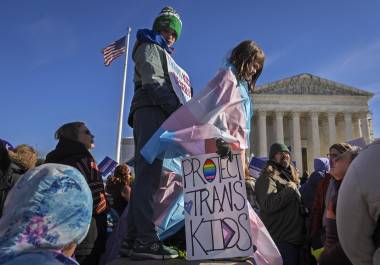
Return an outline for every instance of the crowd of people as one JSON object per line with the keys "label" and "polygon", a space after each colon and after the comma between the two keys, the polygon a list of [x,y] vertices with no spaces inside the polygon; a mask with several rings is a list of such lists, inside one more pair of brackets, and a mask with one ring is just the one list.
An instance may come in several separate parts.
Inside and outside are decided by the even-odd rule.
{"label": "crowd of people", "polygon": [[[376,157],[367,155],[380,154],[380,141],[376,141],[363,150],[358,147],[343,143],[333,144],[329,149],[328,158],[316,158],[314,162],[314,171],[301,187],[299,177],[291,161],[290,152],[285,144],[276,143],[271,146],[267,164],[256,181],[254,190],[256,201],[252,202],[259,205],[259,215],[270,233],[280,252],[283,259],[283,264],[318,264],[322,265],[335,264],[349,265],[354,264],[378,264],[379,246],[378,240],[379,232],[379,202],[374,198],[379,198],[380,194],[375,189],[362,191],[361,186],[373,186],[378,180],[372,179],[376,173],[374,167]],[[362,175],[371,176],[371,184],[363,182]],[[357,240],[359,233],[366,244],[364,249]],[[362,169],[360,173],[353,170],[354,165],[358,166]],[[361,212],[357,215],[355,205],[360,205]],[[340,194],[340,186],[344,187],[344,194]],[[360,159],[355,163],[357,157],[361,158],[366,156],[366,160]],[[350,179],[350,183],[346,184],[345,178]],[[357,194],[354,200],[351,194]],[[339,217],[345,215],[352,218]],[[356,223],[356,227],[350,225]]]}
{"label": "crowd of people", "polygon": [[[106,250],[107,234],[107,215],[112,209],[120,216],[126,216],[127,229],[120,248],[119,255],[139,259],[169,259],[178,257],[178,251],[163,244],[157,235],[154,220],[154,197],[159,187],[164,162],[159,156],[153,158],[151,163],[141,152],[155,133],[172,119],[177,121],[171,131],[185,131],[189,128],[194,129],[191,141],[180,135],[180,142],[203,141],[203,152],[209,153],[216,152],[223,158],[230,159],[232,151],[239,152],[244,163],[249,144],[250,124],[253,112],[249,94],[253,91],[264,66],[265,54],[254,41],[248,40],[242,42],[232,49],[225,64],[208,85],[188,102],[181,101],[169,78],[166,58],[173,52],[172,46],[179,39],[182,29],[182,22],[178,13],[171,7],[165,7],[154,20],[152,29],[139,30],[132,55],[135,65],[135,92],[132,102],[128,122],[133,129],[135,144],[135,178],[126,164],[117,166],[112,176],[104,184],[95,160],[90,151],[94,146],[94,136],[84,122],[71,122],[63,125],[54,133],[58,144],[43,160],[37,158],[37,151],[29,145],[23,144],[11,149],[0,142],[0,264],[8,265],[19,264],[105,264],[102,255]],[[251,176],[245,166],[247,199],[258,214],[280,252],[284,265],[299,265],[380,264],[380,191],[380,177],[375,168],[380,152],[380,142],[376,141],[362,150],[346,143],[336,143],[331,146],[326,157],[315,158],[314,171],[310,176],[304,175],[301,187],[301,177],[292,161],[290,149],[283,143],[275,143],[271,145],[267,163],[257,178]],[[203,118],[191,123],[180,118],[188,112],[188,105]],[[199,104],[214,106],[212,110],[223,109],[223,115],[211,116]],[[210,98],[210,90],[214,96]]]}

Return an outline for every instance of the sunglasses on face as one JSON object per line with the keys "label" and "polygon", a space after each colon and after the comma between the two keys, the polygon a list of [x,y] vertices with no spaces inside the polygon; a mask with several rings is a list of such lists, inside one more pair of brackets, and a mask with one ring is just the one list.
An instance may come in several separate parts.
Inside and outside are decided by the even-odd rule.
{"label": "sunglasses on face", "polygon": [[340,160],[344,157],[345,153],[342,153],[338,155],[336,154],[333,155],[335,156],[330,156],[330,160],[334,162],[336,162]]}
{"label": "sunglasses on face", "polygon": [[92,135],[89,129],[85,129],[87,130],[85,130],[81,132],[87,135]]}
{"label": "sunglasses on face", "polygon": [[340,155],[341,154],[333,154],[330,153],[326,154],[327,158],[332,159],[333,159]]}

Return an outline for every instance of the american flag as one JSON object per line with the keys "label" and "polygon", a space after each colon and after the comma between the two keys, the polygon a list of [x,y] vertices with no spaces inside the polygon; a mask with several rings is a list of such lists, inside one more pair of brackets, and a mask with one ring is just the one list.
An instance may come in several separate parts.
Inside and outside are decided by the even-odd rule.
{"label": "american flag", "polygon": [[106,47],[102,50],[102,51],[104,58],[104,62],[105,66],[109,66],[112,62],[114,60],[125,52],[125,44],[126,38],[125,36],[120,39],[116,41],[111,43]]}

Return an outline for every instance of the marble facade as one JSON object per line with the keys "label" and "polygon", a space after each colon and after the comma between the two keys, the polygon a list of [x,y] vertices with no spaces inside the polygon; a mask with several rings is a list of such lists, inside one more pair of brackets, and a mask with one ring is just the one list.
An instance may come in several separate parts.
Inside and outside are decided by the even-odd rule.
{"label": "marble facade", "polygon": [[345,142],[356,138],[363,137],[367,143],[373,140],[372,118],[368,106],[368,101],[373,95],[372,93],[345,85],[328,80],[309,74],[302,74],[260,86],[259,85],[251,96],[254,103],[254,116],[251,122],[250,153],[260,157],[267,157],[270,145],[275,142],[282,142],[291,147],[292,157],[301,173],[304,170],[313,171],[313,158],[327,155],[329,145],[338,142]]}

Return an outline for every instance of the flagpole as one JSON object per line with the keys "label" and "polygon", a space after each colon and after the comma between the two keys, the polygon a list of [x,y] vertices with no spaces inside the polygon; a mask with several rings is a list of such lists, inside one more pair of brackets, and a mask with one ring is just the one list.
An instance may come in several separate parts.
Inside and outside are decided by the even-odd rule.
{"label": "flagpole", "polygon": [[116,162],[120,164],[120,158],[122,131],[123,116],[124,110],[125,93],[126,87],[126,79],[127,73],[128,59],[129,41],[130,39],[131,27],[128,27],[128,31],[127,40],[125,46],[125,58],[124,69],[123,82],[121,94],[120,105],[119,117],[117,134],[116,147]]}

